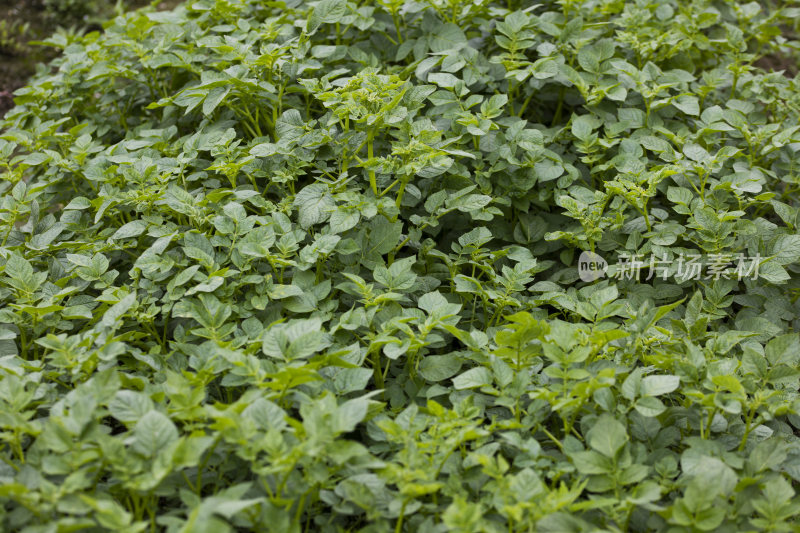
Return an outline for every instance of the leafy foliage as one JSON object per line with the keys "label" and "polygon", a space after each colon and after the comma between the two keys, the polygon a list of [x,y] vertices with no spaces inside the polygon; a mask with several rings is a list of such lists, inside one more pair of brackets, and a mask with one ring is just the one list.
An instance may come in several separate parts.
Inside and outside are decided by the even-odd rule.
{"label": "leafy foliage", "polygon": [[12,56],[24,53],[26,50],[25,39],[29,29],[29,25],[16,21],[0,20],[0,55]]}
{"label": "leafy foliage", "polygon": [[[798,44],[780,33],[800,19],[797,8],[728,1],[576,1],[526,5],[477,0],[265,2],[254,0],[194,0],[170,12],[140,11],[119,16],[100,34],[58,33],[47,41],[64,53],[18,94],[0,135],[0,406],[0,521],[4,530],[225,531],[794,531],[800,506],[795,487],[800,478],[800,397],[798,177],[800,82],[753,66],[764,55],[789,53]],[[583,249],[601,253],[612,265],[626,253],[672,259],[682,255],[761,257],[758,278],[721,275],[699,280],[677,276],[580,282],[575,259]]]}
{"label": "leafy foliage", "polygon": [[88,23],[98,25],[103,22],[106,18],[120,8],[138,4],[140,6],[150,3],[156,3],[145,0],[32,0],[41,5],[45,20],[63,27],[74,26],[82,27]]}

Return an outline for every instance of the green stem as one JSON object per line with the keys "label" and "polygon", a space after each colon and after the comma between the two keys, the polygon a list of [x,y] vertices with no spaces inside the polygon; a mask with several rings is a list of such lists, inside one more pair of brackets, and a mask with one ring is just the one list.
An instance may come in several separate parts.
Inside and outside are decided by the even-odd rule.
{"label": "green stem", "polygon": [[712,409],[709,413],[705,425],[705,437],[704,435],[703,437],[701,432],[701,437],[707,440],[710,436],[711,426],[713,422],[714,415],[716,414],[716,409]]}
{"label": "green stem", "polygon": [[398,518],[395,529],[395,533],[399,533],[402,531],[402,527],[404,516],[405,511],[407,503],[407,500],[404,500]]}
{"label": "green stem", "polygon": [[564,448],[563,449],[563,444],[553,435],[543,426],[541,428],[542,430],[555,445],[563,452]]}
{"label": "green stem", "polygon": [[20,468],[11,460],[2,455],[0,455],[0,459],[6,464],[10,466],[11,468],[17,472],[19,472]]}
{"label": "green stem", "polygon": [[6,244],[11,232],[15,226],[18,214],[16,207],[13,212],[13,216],[11,221],[9,225],[8,224],[8,229],[4,236],[2,243],[0,246],[5,247]]}
{"label": "green stem", "polygon": [[[390,253],[393,255],[400,251],[411,239],[410,235],[409,234],[402,242],[396,246],[394,250]],[[423,230],[430,225],[426,222],[422,226],[418,227],[421,232]]]}
{"label": "green stem", "polygon": [[516,115],[521,118],[524,112],[528,106],[531,100],[535,93],[535,91],[531,91],[531,93],[524,101],[519,110],[518,110]]}
{"label": "green stem", "polygon": [[389,192],[401,181],[399,177],[398,179],[395,180],[379,194],[379,198],[384,196]]}
{"label": "green stem", "polygon": [[564,99],[565,95],[565,88],[563,85],[560,90],[559,96],[559,100],[557,106],[553,119],[551,127],[553,127],[560,121],[562,112]]}
{"label": "green stem", "polygon": [[373,373],[377,388],[382,389],[385,387],[384,380],[380,359],[380,350],[376,350],[371,352],[373,368]]}
{"label": "green stem", "polygon": [[747,416],[746,421],[746,426],[745,431],[738,447],[738,451],[744,451],[749,435],[752,429],[752,422],[755,415],[756,405],[752,405],[750,410]]}
{"label": "green stem", "polygon": [[392,15],[393,20],[398,40],[399,43],[402,44],[404,40],[400,29],[399,20],[398,16],[396,11],[392,11],[391,15]]}
{"label": "green stem", "polygon": [[20,344],[21,344],[20,348],[21,355],[23,359],[27,359],[27,343],[24,326],[20,325],[19,324],[18,328],[20,332]]}
{"label": "green stem", "polygon": [[652,232],[652,228],[651,224],[647,207],[647,203],[645,202],[643,206],[642,214],[643,214],[648,232]]}
{"label": "green stem", "polygon": [[408,179],[403,179],[400,186],[397,197],[396,198],[396,206],[399,210],[400,209],[402,202],[406,186],[408,182]]}
{"label": "green stem", "polygon": [[312,489],[307,490],[301,497],[296,511],[295,516],[294,522],[299,526],[302,520],[302,512],[304,508],[306,499],[308,494]]}
{"label": "green stem", "polygon": [[[368,133],[367,141],[368,159],[373,159],[374,155],[374,129],[370,129]],[[376,178],[374,169],[369,169],[369,175],[370,185],[374,195],[378,198],[378,192]]]}

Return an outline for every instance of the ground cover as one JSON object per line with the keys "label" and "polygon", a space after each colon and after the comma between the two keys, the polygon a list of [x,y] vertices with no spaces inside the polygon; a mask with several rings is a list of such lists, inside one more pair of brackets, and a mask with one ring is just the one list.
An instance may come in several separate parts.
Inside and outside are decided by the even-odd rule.
{"label": "ground cover", "polygon": [[110,530],[115,531],[795,531],[800,507],[800,397],[798,178],[800,80],[795,73],[799,10],[789,4],[692,1],[461,2],[196,0],[162,12],[151,9],[123,14],[96,32],[61,31],[44,41],[60,54],[21,88],[0,127],[0,528],[8,531]]}

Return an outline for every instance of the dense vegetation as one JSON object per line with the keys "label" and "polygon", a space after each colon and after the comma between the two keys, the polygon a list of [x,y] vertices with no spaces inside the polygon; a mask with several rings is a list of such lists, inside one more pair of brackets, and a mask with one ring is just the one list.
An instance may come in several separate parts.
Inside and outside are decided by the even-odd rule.
{"label": "dense vegetation", "polygon": [[[566,0],[536,4],[477,0],[266,2],[258,0],[193,0],[170,12],[140,11],[119,16],[100,33],[59,32],[47,41],[63,53],[16,95],[16,106],[0,124],[0,529],[7,531],[490,531],[795,531],[799,512],[800,453],[799,222],[800,80],[755,67],[766,58],[796,59],[798,8],[723,0]],[[581,251],[595,251],[610,264],[605,277],[584,283],[577,268]],[[639,276],[619,275],[633,253],[646,265]],[[700,276],[688,276],[683,259],[696,254],[706,267]]]}
{"label": "dense vegetation", "polygon": [[177,0],[3,0],[0,4],[0,118],[13,106],[12,93],[18,88],[25,85],[26,81],[35,71],[37,64],[51,60],[55,54],[52,49],[30,44],[51,36],[55,27],[60,27],[81,34],[102,29],[101,24],[117,11],[152,4],[162,9],[178,4]]}

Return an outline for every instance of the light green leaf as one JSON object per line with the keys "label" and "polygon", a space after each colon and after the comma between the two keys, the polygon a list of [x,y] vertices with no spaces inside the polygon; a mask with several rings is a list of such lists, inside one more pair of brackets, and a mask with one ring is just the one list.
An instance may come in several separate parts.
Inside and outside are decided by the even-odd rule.
{"label": "light green leaf", "polygon": [[486,386],[491,384],[493,379],[490,370],[484,367],[476,367],[465,372],[453,379],[453,385],[458,390],[462,390]]}
{"label": "light green leaf", "polygon": [[299,192],[295,198],[294,203],[299,212],[299,222],[302,228],[307,229],[316,224],[324,222],[330,217],[332,211],[335,207],[335,203],[328,190],[327,185],[316,183],[308,186]]}
{"label": "light green leaf", "polygon": [[178,438],[178,430],[172,421],[166,416],[159,411],[151,410],[142,416],[133,429],[131,446],[134,451],[146,457],[153,457]]}
{"label": "light green leaf", "polygon": [[628,440],[626,432],[625,426],[613,417],[609,415],[602,415],[597,420],[587,434],[587,442],[593,449],[609,458],[614,458],[619,450],[623,447]]}

